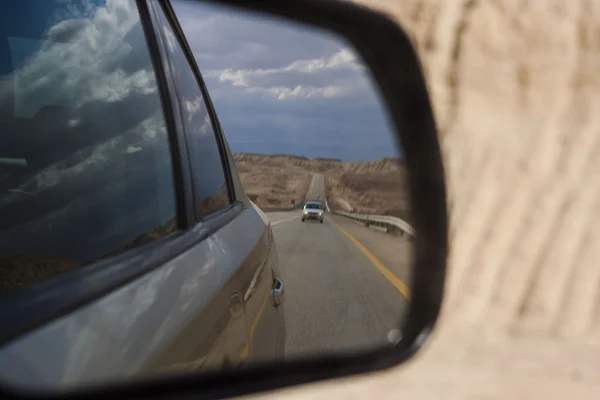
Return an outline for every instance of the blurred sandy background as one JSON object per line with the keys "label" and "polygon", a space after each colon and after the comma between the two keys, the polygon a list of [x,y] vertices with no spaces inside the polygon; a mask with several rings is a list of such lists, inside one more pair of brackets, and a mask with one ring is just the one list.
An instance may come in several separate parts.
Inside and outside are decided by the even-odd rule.
{"label": "blurred sandy background", "polygon": [[260,397],[295,399],[363,398],[406,399],[600,399],[600,253],[600,111],[600,14],[600,0],[359,0],[399,20],[415,39],[426,70],[441,135],[448,180],[451,223],[450,279],[442,319],[431,342],[414,361],[384,373],[287,390]]}

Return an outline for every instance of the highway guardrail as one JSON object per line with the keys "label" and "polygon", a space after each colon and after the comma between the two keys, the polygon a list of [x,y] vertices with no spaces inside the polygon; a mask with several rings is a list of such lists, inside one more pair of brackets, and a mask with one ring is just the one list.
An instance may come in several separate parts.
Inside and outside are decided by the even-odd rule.
{"label": "highway guardrail", "polygon": [[399,218],[391,216],[352,213],[341,211],[335,211],[332,213],[362,222],[367,226],[371,226],[371,225],[385,228],[387,232],[397,232],[403,235],[415,236],[415,231],[413,227],[405,221]]}

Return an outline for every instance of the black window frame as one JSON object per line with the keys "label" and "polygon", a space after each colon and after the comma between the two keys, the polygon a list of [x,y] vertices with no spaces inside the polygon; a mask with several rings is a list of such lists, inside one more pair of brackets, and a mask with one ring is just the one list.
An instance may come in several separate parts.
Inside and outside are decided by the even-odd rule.
{"label": "black window frame", "polygon": [[[205,215],[201,209],[195,208],[196,221],[208,223],[216,216],[229,213],[235,213],[230,217],[233,218],[241,211],[240,208],[244,206],[242,197],[235,187],[231,168],[234,164],[229,157],[224,137],[218,117],[198,65],[192,52],[186,37],[180,25],[175,12],[170,2],[166,0],[160,0],[156,1],[148,1],[155,12],[162,12],[169,23],[172,30],[178,42],[195,77],[202,96],[211,124],[219,152],[222,168],[226,182],[229,200],[230,204],[226,207],[215,212]],[[178,103],[177,108],[181,109],[180,97],[176,95],[174,97]],[[202,179],[202,175],[196,176],[192,175],[192,181]],[[163,52],[163,56],[168,59],[170,58],[167,52]],[[199,200],[200,196],[194,192],[194,199]],[[185,140],[188,144],[192,138],[186,136]],[[169,80],[175,83],[175,79],[171,76]],[[158,22],[155,17],[155,26],[158,26]],[[169,60],[169,64],[175,61]]]}
{"label": "black window frame", "polygon": [[[169,61],[161,50],[162,43],[153,9],[155,0],[133,0],[136,4],[154,69],[170,147],[175,188],[178,229],[149,243],[114,256],[94,262],[79,269],[62,274],[24,288],[0,296],[0,348],[14,340],[100,298],[163,265],[203,241],[221,227],[232,221],[243,209],[241,202],[234,202],[222,212],[213,213],[207,221],[199,221],[194,199],[188,148],[186,143],[182,120],[169,69]],[[227,184],[231,186],[231,178]]]}

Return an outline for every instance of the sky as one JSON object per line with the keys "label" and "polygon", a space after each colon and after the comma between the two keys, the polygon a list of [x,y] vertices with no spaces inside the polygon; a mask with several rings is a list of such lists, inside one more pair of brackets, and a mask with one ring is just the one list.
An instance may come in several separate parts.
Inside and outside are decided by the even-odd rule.
{"label": "sky", "polygon": [[222,6],[184,0],[174,0],[172,3],[201,71],[228,141],[234,153],[243,152],[274,154],[291,154],[311,157],[322,157],[364,161],[399,156],[389,119],[368,72],[350,45],[344,40],[329,32],[268,16]]}

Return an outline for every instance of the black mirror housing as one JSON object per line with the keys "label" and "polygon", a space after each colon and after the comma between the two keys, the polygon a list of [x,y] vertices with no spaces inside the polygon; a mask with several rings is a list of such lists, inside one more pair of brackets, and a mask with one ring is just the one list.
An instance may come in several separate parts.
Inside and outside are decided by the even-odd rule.
{"label": "black mirror housing", "polygon": [[[190,375],[156,379],[152,381],[103,387],[88,387],[85,391],[66,393],[43,398],[93,398],[104,399],[116,396],[147,399],[166,398],[226,398],[282,388],[307,383],[378,371],[399,365],[412,357],[421,349],[433,330],[439,315],[443,297],[448,249],[448,220],[444,172],[436,124],[424,76],[417,53],[408,35],[397,23],[383,14],[346,1],[324,0],[197,0],[207,3],[232,6],[244,10],[278,17],[327,30],[347,40],[369,68],[401,143],[408,172],[409,191],[413,212],[413,225],[417,234],[415,238],[415,258],[412,298],[401,338],[394,346],[345,355],[335,355],[276,363],[257,364],[229,370],[203,373],[201,377]],[[283,284],[280,289],[278,300],[283,301]]]}

